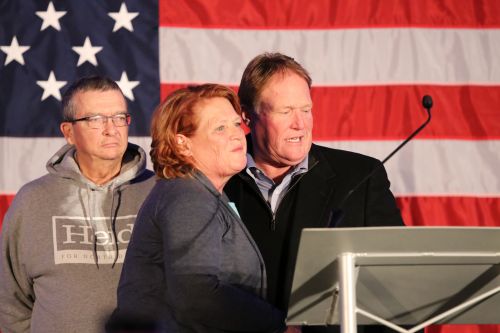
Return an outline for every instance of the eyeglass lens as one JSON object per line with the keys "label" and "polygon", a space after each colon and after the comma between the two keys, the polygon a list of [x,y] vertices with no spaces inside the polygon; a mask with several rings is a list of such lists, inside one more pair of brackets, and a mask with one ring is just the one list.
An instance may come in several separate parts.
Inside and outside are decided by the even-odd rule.
{"label": "eyeglass lens", "polygon": [[121,127],[129,125],[130,121],[130,116],[125,114],[116,114],[118,115],[108,116],[97,116],[91,117],[87,119],[87,122],[91,128],[98,129],[104,127],[107,123],[108,119],[112,119],[111,120],[116,127]]}

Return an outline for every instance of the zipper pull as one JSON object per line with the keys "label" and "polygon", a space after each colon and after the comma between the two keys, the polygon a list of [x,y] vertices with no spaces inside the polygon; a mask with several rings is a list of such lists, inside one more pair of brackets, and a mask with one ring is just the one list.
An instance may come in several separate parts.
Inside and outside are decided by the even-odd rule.
{"label": "zipper pull", "polygon": [[266,201],[267,205],[272,216],[271,226],[271,230],[274,231],[275,231],[276,227],[275,212],[272,211],[271,204],[269,201]]}

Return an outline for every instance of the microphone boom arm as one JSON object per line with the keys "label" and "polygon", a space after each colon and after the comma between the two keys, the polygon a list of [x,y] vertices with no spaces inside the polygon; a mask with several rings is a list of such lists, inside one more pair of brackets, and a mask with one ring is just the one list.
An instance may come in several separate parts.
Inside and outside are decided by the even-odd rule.
{"label": "microphone boom arm", "polygon": [[430,108],[426,108],[426,109],[428,116],[427,120],[418,128],[404,141],[392,152],[382,161],[382,165],[383,164],[387,161],[414,137],[425,127],[427,126],[431,119],[431,115]]}
{"label": "microphone boom arm", "polygon": [[376,172],[395,154],[404,146],[418,134],[422,129],[426,127],[431,120],[431,109],[433,105],[432,98],[428,95],[423,96],[423,105],[426,111],[428,116],[426,121],[419,127],[405,140],[392,151],[383,161],[358,183],[355,187],[350,190],[344,198],[339,204],[338,207],[342,207],[350,196],[354,192],[372,176]]}

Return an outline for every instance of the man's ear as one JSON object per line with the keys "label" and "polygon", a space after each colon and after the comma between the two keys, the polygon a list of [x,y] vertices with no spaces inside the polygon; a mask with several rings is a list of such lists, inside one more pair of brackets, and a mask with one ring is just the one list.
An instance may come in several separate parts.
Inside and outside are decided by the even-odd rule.
{"label": "man's ear", "polygon": [[243,110],[241,112],[241,119],[243,119],[243,123],[245,123],[245,126],[246,124],[249,129],[250,127],[250,123],[252,122],[250,114],[251,114],[250,112]]}
{"label": "man's ear", "polygon": [[69,122],[62,122],[60,125],[60,129],[66,140],[68,144],[74,144],[73,133],[73,127],[71,123]]}
{"label": "man's ear", "polygon": [[176,134],[176,143],[177,145],[180,149],[181,154],[185,155],[186,156],[192,156],[192,150],[191,141],[189,138],[182,134]]}

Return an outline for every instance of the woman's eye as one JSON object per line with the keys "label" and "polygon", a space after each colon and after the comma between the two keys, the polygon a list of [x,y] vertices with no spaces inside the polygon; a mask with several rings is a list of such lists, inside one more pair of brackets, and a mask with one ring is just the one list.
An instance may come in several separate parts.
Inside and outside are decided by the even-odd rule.
{"label": "woman's eye", "polygon": [[238,121],[234,123],[235,127],[241,127],[242,123],[241,121]]}
{"label": "woman's eye", "polygon": [[223,131],[225,128],[225,126],[223,125],[220,126],[215,129],[215,130],[219,132]]}

